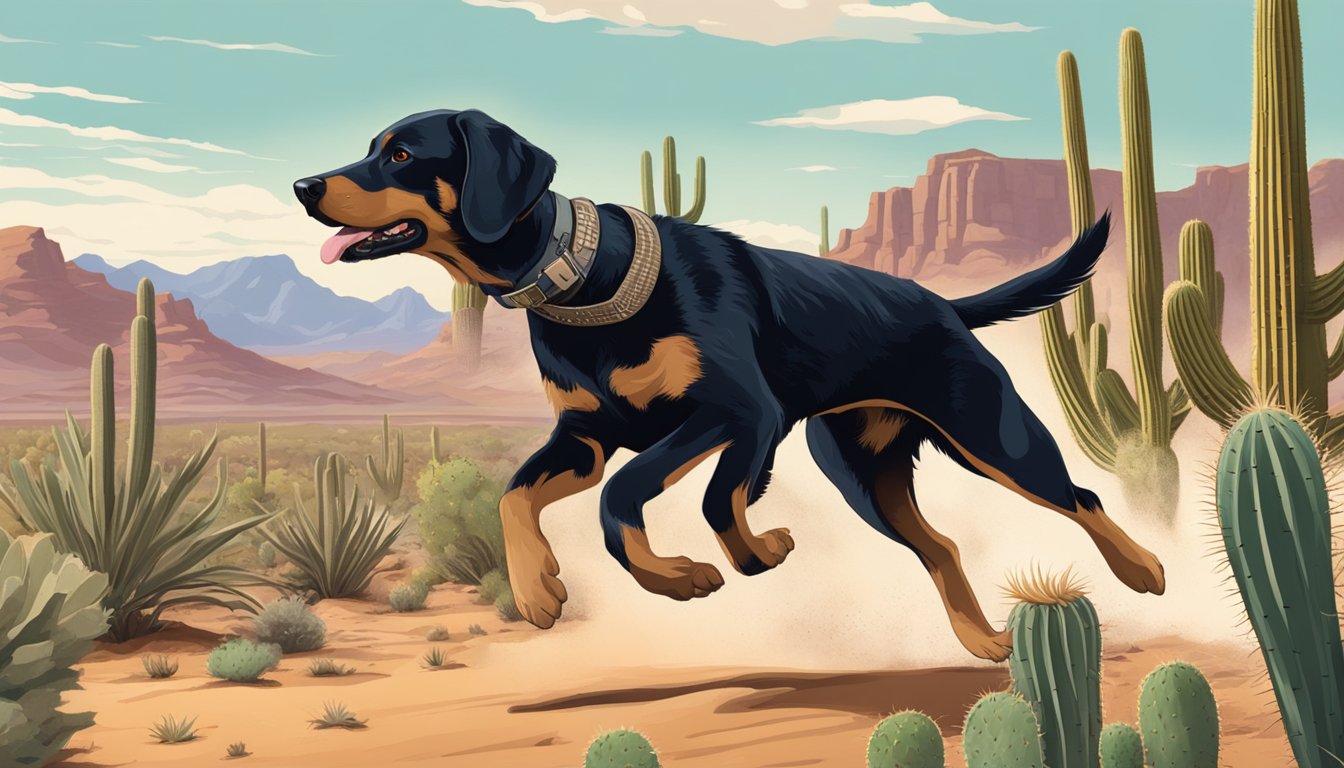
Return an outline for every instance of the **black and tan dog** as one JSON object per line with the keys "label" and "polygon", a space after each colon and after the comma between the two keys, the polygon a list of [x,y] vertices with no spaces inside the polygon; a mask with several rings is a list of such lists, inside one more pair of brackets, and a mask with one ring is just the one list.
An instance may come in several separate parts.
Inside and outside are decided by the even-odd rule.
{"label": "black and tan dog", "polygon": [[361,261],[409,251],[427,256],[508,306],[528,307],[532,346],[558,421],[549,441],[519,469],[501,503],[509,572],[518,608],[533,625],[550,627],[568,596],[538,518],[546,505],[599,484],[609,456],[622,446],[638,454],[608,480],[600,498],[606,548],[646,590],[682,600],[709,595],[725,583],[714,565],[655,554],[645,533],[642,507],[707,457],[719,455],[703,501],[703,513],[735,570],[750,576],[780,565],[795,545],[787,529],[752,532],[745,512],[766,490],[776,449],[793,425],[803,420],[814,460],[863,519],[882,534],[913,549],[934,579],[959,640],[978,657],[1003,659],[1010,640],[988,624],[962,570],[956,545],[927,523],[916,504],[911,475],[922,443],[929,442],[965,467],[1079,523],[1091,537],[1118,578],[1135,591],[1162,593],[1163,567],[1109,519],[1096,495],[1073,484],[1054,440],[1018,395],[1005,369],[972,334],[972,329],[1034,313],[1066,296],[1089,276],[1106,242],[1109,223],[1105,217],[1056,261],[980,294],[950,301],[904,279],[802,254],[756,247],[727,232],[607,205],[568,200],[548,190],[556,164],[551,156],[478,110],[425,112],[406,118],[376,135],[364,160],[294,184],[310,215],[342,230],[323,247],[324,261]]}

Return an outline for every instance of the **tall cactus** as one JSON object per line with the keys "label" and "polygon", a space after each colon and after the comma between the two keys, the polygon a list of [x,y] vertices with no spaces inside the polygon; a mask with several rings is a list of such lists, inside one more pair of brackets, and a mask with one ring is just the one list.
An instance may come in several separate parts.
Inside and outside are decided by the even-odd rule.
{"label": "tall cactus", "polygon": [[380,501],[388,506],[400,497],[404,479],[404,436],[400,427],[396,431],[394,444],[392,440],[389,417],[385,414],[383,418],[382,432],[383,462],[380,468],[371,456],[366,457],[366,470],[377,486]]}
{"label": "tall cactus", "polygon": [[1229,428],[1252,402],[1267,402],[1302,413],[1312,431],[1334,446],[1344,434],[1344,416],[1327,416],[1327,383],[1344,371],[1344,335],[1327,355],[1324,324],[1344,309],[1344,263],[1319,277],[1315,271],[1307,170],[1301,39],[1296,0],[1258,0],[1256,13],[1250,178],[1250,300],[1253,340],[1250,382],[1240,375],[1215,335],[1213,318],[1216,300],[1184,280],[1167,289],[1165,326],[1178,369],[1197,408]]}
{"label": "tall cactus", "polygon": [[[667,136],[663,144],[663,198],[665,214],[672,217],[678,217],[690,223],[698,222],[703,212],[705,201],[705,162],[702,156],[696,157],[694,175],[694,196],[692,205],[683,212],[682,201],[682,180],[677,168],[676,146],[673,137]],[[657,213],[653,180],[653,168],[651,152],[645,151],[641,154],[640,167],[643,210],[649,215]]]}
{"label": "tall cactus", "polygon": [[451,318],[452,328],[453,352],[462,372],[469,374],[479,370],[481,360],[483,325],[483,319],[487,298],[479,287],[472,283],[454,283]]}
{"label": "tall cactus", "polygon": [[265,422],[258,422],[258,440],[259,452],[258,475],[261,487],[261,492],[264,496],[266,489],[268,467],[267,446],[267,430]]}
{"label": "tall cactus", "polygon": [[829,236],[828,206],[822,206],[820,218],[821,236],[819,247],[819,255],[824,256],[831,251]]}
{"label": "tall cactus", "polygon": [[1233,575],[1265,659],[1285,728],[1298,765],[1307,768],[1335,767],[1344,755],[1344,658],[1335,596],[1330,511],[1321,463],[1314,442],[1299,422],[1282,410],[1264,409],[1251,412],[1234,425],[1223,447],[1216,473],[1216,498],[1223,541]]}
{"label": "tall cactus", "polygon": [[1142,680],[1139,697],[1139,718],[1147,764],[1153,768],[1218,768],[1219,742],[1219,724],[1216,703],[1208,682],[1200,671],[1189,663],[1174,662],[1160,665]]}
{"label": "tall cactus", "polygon": [[[1119,374],[1109,367],[1108,327],[1097,320],[1090,281],[1074,294],[1074,331],[1067,331],[1062,305],[1052,306],[1040,315],[1047,365],[1071,431],[1086,455],[1098,466],[1120,477],[1128,502],[1153,517],[1171,522],[1179,493],[1178,461],[1170,446],[1171,436],[1189,412],[1190,402],[1179,380],[1163,390],[1161,315],[1162,262],[1152,167],[1151,127],[1142,41],[1136,29],[1123,32],[1120,47],[1121,72],[1120,87],[1124,167],[1123,174],[1131,334],[1129,342],[1135,390],[1132,396]],[[1089,171],[1086,132],[1075,56],[1065,50],[1058,60],[1064,150],[1074,236],[1079,236],[1094,222],[1095,206]]]}
{"label": "tall cactus", "polygon": [[1098,768],[1098,745],[1101,729],[1100,671],[1101,651],[1100,625],[1095,609],[1068,571],[1052,579],[1039,574],[1011,577],[1007,593],[1019,602],[1011,612],[1007,623],[1013,637],[1013,651],[1009,661],[1014,691],[1030,704],[1039,723],[1046,765],[1068,768]]}

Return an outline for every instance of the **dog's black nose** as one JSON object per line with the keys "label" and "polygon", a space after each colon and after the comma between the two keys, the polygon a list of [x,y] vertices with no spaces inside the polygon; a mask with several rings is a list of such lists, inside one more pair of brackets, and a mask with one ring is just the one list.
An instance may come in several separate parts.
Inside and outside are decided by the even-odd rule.
{"label": "dog's black nose", "polygon": [[298,200],[306,206],[314,204],[318,202],[324,194],[326,185],[324,180],[317,178],[306,178],[298,180],[294,184],[294,189]]}

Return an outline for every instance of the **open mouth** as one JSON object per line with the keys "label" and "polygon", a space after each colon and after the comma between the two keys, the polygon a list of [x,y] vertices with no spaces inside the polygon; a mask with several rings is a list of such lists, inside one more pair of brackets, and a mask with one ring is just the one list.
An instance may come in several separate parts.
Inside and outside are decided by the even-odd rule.
{"label": "open mouth", "polygon": [[423,224],[415,220],[403,220],[383,228],[371,229],[344,227],[326,241],[321,247],[321,258],[324,263],[331,264],[337,261],[352,262],[379,258],[407,251],[422,245],[426,239],[426,231]]}

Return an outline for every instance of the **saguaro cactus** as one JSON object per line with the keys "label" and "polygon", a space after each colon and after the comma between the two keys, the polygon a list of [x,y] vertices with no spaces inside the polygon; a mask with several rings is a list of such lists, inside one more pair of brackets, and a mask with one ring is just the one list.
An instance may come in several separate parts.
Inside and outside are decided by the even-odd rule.
{"label": "saguaro cactus", "polygon": [[[675,140],[669,135],[663,142],[663,191],[665,215],[677,217],[691,223],[698,222],[703,212],[705,201],[705,162],[702,156],[696,157],[694,176],[694,196],[692,205],[683,214],[682,199],[682,180],[677,168]],[[650,216],[657,213],[653,181],[652,157],[650,152],[644,151],[641,156],[641,182],[643,209]]]}
{"label": "saguaro cactus", "polygon": [[1165,326],[1180,375],[1199,410],[1229,428],[1252,401],[1267,402],[1301,412],[1309,428],[1332,445],[1339,443],[1344,416],[1326,418],[1328,382],[1344,371],[1344,335],[1327,356],[1324,324],[1344,309],[1344,263],[1324,275],[1316,276],[1312,237],[1306,152],[1301,40],[1296,0],[1258,0],[1256,14],[1250,186],[1250,298],[1253,340],[1250,382],[1243,379],[1216,338],[1213,318],[1216,300],[1184,280],[1167,289]]}
{"label": "saguaro cactus", "polygon": [[440,434],[438,426],[432,426],[430,436],[431,460],[436,463],[442,463],[442,455],[440,449]]}
{"label": "saguaro cactus", "polygon": [[[1067,331],[1062,305],[1051,306],[1041,316],[1047,365],[1072,433],[1085,454],[1100,467],[1120,477],[1128,502],[1152,517],[1171,521],[1179,492],[1178,462],[1170,447],[1171,436],[1189,412],[1190,402],[1179,380],[1163,390],[1161,312],[1162,261],[1152,169],[1151,128],[1142,41],[1137,31],[1129,28],[1121,37],[1121,106],[1124,167],[1123,174],[1131,333],[1129,346],[1135,389],[1132,396],[1119,374],[1108,366],[1108,328],[1096,320],[1091,283],[1085,284],[1074,294],[1074,332]],[[1074,235],[1081,235],[1096,217],[1089,170],[1085,127],[1077,65],[1071,52],[1060,54],[1058,66],[1065,158]]]}
{"label": "saguaro cactus", "polygon": [[1013,636],[1013,651],[1009,661],[1014,691],[1030,704],[1039,724],[1046,765],[1073,768],[1098,768],[1098,742],[1101,731],[1100,670],[1101,645],[1100,626],[1095,609],[1068,571],[1053,578],[1038,574],[1011,577],[1007,593],[1020,602],[1011,611],[1007,625]]}
{"label": "saguaro cactus", "polygon": [[389,417],[385,414],[383,418],[382,434],[383,462],[381,468],[376,464],[372,456],[366,456],[366,470],[377,486],[380,500],[383,504],[390,505],[400,497],[404,479],[404,435],[400,428],[396,430],[394,444],[392,440]]}
{"label": "saguaro cactus", "polygon": [[1208,682],[1197,668],[1185,662],[1172,662],[1155,668],[1142,682],[1139,697],[1139,718],[1147,764],[1153,768],[1217,768],[1219,749],[1219,723],[1216,704]]}
{"label": "saguaro cactus", "polygon": [[267,453],[267,430],[265,422],[258,422],[258,438],[259,452],[258,475],[261,487],[262,494],[265,494],[266,488],[268,466]]}
{"label": "saguaro cactus", "polygon": [[479,370],[481,359],[483,324],[483,319],[487,298],[477,285],[469,283],[454,284],[451,317],[453,345],[453,352],[463,373],[473,373]]}
{"label": "saguaro cactus", "polygon": [[1298,765],[1307,768],[1338,766],[1337,758],[1344,757],[1344,663],[1332,565],[1330,511],[1321,463],[1315,445],[1302,425],[1283,410],[1263,409],[1251,412],[1234,425],[1223,447],[1217,467],[1216,494],[1220,526],[1231,569],[1266,662],[1284,725]]}
{"label": "saguaro cactus", "polygon": [[819,247],[819,256],[825,256],[831,249],[829,238],[829,233],[828,210],[827,206],[822,206],[820,219],[821,231],[821,237]]}

